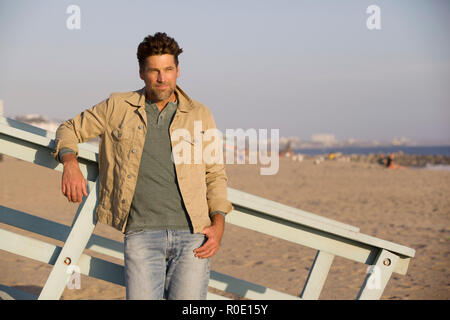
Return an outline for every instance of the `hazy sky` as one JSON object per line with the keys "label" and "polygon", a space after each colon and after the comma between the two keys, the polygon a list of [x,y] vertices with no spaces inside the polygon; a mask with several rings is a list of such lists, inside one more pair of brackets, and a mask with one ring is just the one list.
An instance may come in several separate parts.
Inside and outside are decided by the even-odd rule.
{"label": "hazy sky", "polygon": [[[280,129],[280,136],[297,136],[308,141],[313,133],[333,133],[340,140],[349,138],[387,140],[401,136],[420,141],[450,142],[450,1],[376,1],[155,1],[14,1],[0,0],[0,98],[4,103],[6,117],[36,112],[50,118],[67,119],[108,97],[111,92],[125,92],[143,87],[143,82],[139,79],[136,48],[146,35],[162,31],[175,38],[184,51],[180,56],[181,76],[177,82],[191,97],[204,103],[212,110],[219,129],[233,128]],[[365,11],[370,4],[380,7],[381,30],[368,30],[366,22],[370,15]],[[81,28],[72,30],[65,26],[70,15],[65,11],[72,3],[81,9]]]}

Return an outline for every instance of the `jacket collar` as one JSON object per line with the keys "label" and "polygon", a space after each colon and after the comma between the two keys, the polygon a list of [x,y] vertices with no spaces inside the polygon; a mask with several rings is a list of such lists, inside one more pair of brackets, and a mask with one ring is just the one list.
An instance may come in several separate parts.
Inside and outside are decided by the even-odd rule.
{"label": "jacket collar", "polygon": [[[183,112],[188,112],[193,109],[194,106],[192,101],[188,95],[177,85],[175,90],[175,94],[177,98],[178,102],[178,109]],[[144,87],[131,93],[131,96],[124,100],[136,107],[145,107],[145,100],[146,102],[145,93],[145,87]]]}

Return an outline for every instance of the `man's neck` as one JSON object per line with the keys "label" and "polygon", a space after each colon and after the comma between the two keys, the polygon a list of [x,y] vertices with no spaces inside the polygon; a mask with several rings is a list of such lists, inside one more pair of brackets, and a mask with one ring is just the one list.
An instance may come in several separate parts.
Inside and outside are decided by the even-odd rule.
{"label": "man's neck", "polygon": [[176,97],[174,91],[171,96],[167,99],[159,101],[156,101],[150,97],[149,97],[147,93],[146,94],[147,99],[152,103],[156,103],[157,107],[158,107],[159,111],[162,111],[166,106],[169,102],[174,102],[176,101]]}

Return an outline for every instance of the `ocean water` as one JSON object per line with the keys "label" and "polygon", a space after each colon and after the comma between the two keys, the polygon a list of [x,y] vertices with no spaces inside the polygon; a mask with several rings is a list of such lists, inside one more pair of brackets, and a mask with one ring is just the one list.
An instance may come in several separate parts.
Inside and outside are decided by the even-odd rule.
{"label": "ocean water", "polygon": [[405,154],[420,155],[443,155],[450,156],[450,146],[379,146],[375,147],[334,147],[320,148],[298,149],[293,150],[294,153],[300,153],[306,155],[319,155],[340,152],[345,155],[356,154],[364,155],[373,154],[384,154],[395,153],[401,151]]}

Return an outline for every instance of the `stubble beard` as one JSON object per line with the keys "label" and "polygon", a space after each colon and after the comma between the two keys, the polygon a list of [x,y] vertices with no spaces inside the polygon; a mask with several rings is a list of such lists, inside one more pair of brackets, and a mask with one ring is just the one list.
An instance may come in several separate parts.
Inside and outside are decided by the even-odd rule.
{"label": "stubble beard", "polygon": [[174,92],[174,88],[169,84],[165,84],[169,87],[167,88],[162,90],[155,87],[153,87],[150,89],[150,93],[152,98],[152,100],[159,101],[161,101],[169,99]]}

